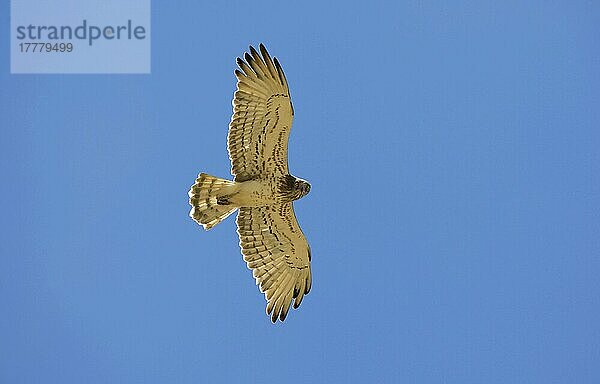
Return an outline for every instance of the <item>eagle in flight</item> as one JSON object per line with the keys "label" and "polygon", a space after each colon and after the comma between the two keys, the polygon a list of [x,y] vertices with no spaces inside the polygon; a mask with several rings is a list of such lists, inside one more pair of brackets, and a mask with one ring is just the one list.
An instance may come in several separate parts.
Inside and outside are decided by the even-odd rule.
{"label": "eagle in flight", "polygon": [[311,255],[310,248],[295,216],[292,202],[310,193],[310,183],[293,176],[289,173],[287,146],[294,113],[287,81],[281,66],[276,58],[271,58],[264,45],[260,44],[260,53],[251,46],[243,59],[237,58],[238,69],[234,70],[238,85],[233,100],[233,114],[228,131],[228,151],[232,166],[233,181],[222,179],[201,172],[189,192],[190,216],[207,230],[213,227],[238,209],[237,226],[243,257],[267,301],[266,311],[274,324],[279,318],[282,322],[287,316],[291,303],[296,309],[311,289],[312,278],[310,266]]}

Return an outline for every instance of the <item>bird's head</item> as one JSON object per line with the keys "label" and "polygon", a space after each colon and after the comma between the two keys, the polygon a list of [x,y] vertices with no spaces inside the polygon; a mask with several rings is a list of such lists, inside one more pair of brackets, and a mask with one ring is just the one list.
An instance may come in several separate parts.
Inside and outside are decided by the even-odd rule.
{"label": "bird's head", "polygon": [[295,182],[294,183],[294,189],[298,194],[298,198],[300,198],[306,195],[310,192],[311,186],[308,182],[302,179],[296,178]]}

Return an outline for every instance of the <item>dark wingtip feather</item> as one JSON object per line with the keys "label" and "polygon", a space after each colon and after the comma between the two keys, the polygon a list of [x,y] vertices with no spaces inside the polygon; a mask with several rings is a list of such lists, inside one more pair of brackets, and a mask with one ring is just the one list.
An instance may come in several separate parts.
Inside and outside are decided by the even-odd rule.
{"label": "dark wingtip feather", "polygon": [[301,304],[303,300],[304,294],[301,294],[294,300],[293,305],[294,309],[298,309]]}
{"label": "dark wingtip feather", "polygon": [[261,43],[259,46],[259,49],[262,55],[265,60],[265,61],[270,60],[270,56],[265,46]]}
{"label": "dark wingtip feather", "polygon": [[283,322],[286,319],[288,311],[283,311],[283,309],[279,317],[279,320]]}
{"label": "dark wingtip feather", "polygon": [[280,83],[285,86],[286,85],[286,81],[284,73],[282,68],[277,58],[275,56],[273,59],[276,69],[278,73]]}
{"label": "dark wingtip feather", "polygon": [[252,56],[247,52],[244,53],[244,58],[246,61],[246,62],[250,64],[250,63],[254,61],[253,60]]}
{"label": "dark wingtip feather", "polygon": [[249,46],[250,52],[252,55],[253,56],[259,56],[257,51],[253,46]]}

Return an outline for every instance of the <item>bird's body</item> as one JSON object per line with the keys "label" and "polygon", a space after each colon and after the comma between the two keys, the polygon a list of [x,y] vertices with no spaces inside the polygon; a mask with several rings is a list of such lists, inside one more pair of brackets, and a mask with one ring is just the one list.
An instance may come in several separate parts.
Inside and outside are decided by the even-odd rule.
{"label": "bird's body", "polygon": [[191,209],[190,216],[208,230],[239,209],[237,224],[242,254],[267,300],[267,312],[273,321],[285,319],[292,301],[297,309],[303,298],[311,289],[310,248],[297,222],[292,203],[310,192],[310,183],[289,174],[287,158],[287,145],[293,117],[293,111],[287,81],[277,59],[272,60],[262,43],[259,54],[252,46],[245,56],[245,61],[239,58],[237,62],[241,70],[234,71],[238,82],[233,102],[234,110],[228,133],[228,148],[232,166],[233,181],[222,179],[201,172],[189,192]]}
{"label": "bird's body", "polygon": [[216,203],[224,205],[229,204],[240,207],[259,207],[268,205],[292,202],[304,196],[310,190],[310,186],[305,182],[290,175],[267,179],[256,179],[239,182],[235,182],[231,185],[228,185],[222,192],[221,200]]}

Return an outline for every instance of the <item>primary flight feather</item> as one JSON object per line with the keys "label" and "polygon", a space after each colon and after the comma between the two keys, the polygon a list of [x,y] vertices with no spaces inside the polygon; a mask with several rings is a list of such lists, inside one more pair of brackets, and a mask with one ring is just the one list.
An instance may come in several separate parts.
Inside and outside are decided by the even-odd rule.
{"label": "primary flight feather", "polygon": [[233,182],[201,173],[189,192],[190,216],[207,230],[213,227],[238,209],[237,226],[242,254],[267,301],[266,311],[273,322],[285,319],[292,304],[296,309],[311,288],[310,248],[296,218],[293,208],[293,201],[305,196],[310,190],[310,183],[289,174],[287,146],[294,113],[287,81],[281,66],[276,58],[271,58],[263,44],[259,44],[260,53],[251,46],[243,58],[236,59],[239,69],[235,70],[237,85],[233,101],[233,115],[229,125],[228,146]]}

